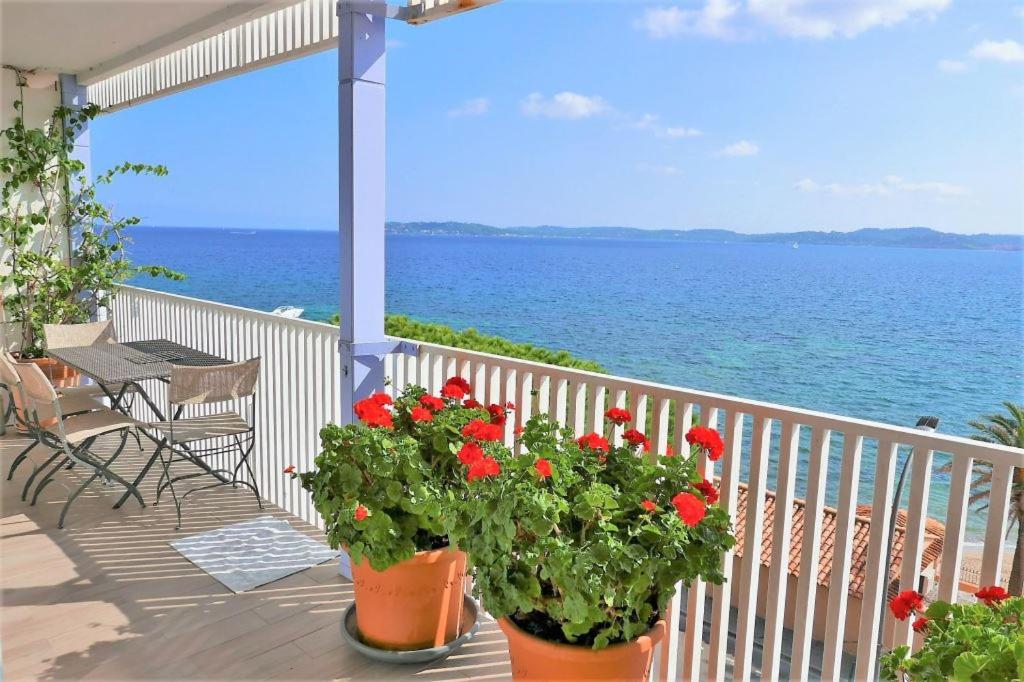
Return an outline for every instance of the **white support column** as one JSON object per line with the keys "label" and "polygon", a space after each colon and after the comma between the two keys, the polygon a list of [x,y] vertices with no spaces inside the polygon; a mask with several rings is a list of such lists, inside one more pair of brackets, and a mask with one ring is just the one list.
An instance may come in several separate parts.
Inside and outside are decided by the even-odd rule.
{"label": "white support column", "polygon": [[[339,183],[340,291],[340,326],[339,345],[341,376],[340,414],[343,425],[354,420],[353,406],[356,401],[384,388],[384,355],[370,354],[373,345],[378,353],[384,339],[385,277],[385,16],[365,13],[366,3],[359,3],[364,11],[357,11],[351,0],[340,0],[337,7],[339,19],[338,61],[339,89]],[[351,580],[351,568],[347,554],[341,553],[338,572]],[[385,6],[380,0],[370,0],[371,4]]]}
{"label": "white support column", "polygon": [[[86,87],[78,83],[77,76],[73,74],[60,74],[58,78],[58,84],[61,106],[73,109],[79,109],[88,104]],[[89,123],[86,121],[74,141],[74,147],[70,155],[72,159],[82,162],[84,166],[83,173],[88,183],[92,181],[90,130]],[[66,226],[65,233],[66,242],[65,247],[68,259],[73,250],[73,237],[70,226]],[[103,320],[108,318],[108,311],[104,308],[97,310],[93,310],[91,314],[93,320]],[[73,185],[69,188],[72,196],[78,193],[81,188]]]}
{"label": "white support column", "polygon": [[[339,190],[340,278],[340,346],[342,374],[341,415],[344,424],[355,418],[352,411],[354,402],[384,388],[384,355],[380,354],[384,340],[385,272],[385,33],[384,1],[376,0],[358,2],[361,12],[350,0],[341,0],[338,5],[339,21]],[[371,15],[366,8],[379,5],[382,11]]]}

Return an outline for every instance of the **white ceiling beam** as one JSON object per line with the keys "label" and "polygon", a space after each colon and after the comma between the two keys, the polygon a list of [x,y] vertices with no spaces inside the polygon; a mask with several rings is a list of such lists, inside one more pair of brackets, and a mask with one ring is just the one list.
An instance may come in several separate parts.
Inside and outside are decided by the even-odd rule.
{"label": "white ceiling beam", "polygon": [[293,3],[295,0],[242,0],[224,7],[198,20],[185,25],[156,39],[133,48],[114,58],[105,61],[77,74],[79,83],[85,85],[90,85],[174,51],[213,36],[223,31],[272,12]]}

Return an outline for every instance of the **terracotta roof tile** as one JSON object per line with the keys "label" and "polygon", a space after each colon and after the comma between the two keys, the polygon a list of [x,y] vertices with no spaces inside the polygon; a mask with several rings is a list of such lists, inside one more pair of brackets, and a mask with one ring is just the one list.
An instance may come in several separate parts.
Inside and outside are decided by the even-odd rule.
{"label": "terracotta roof tile", "polygon": [[[849,593],[851,597],[863,598],[867,567],[871,505],[857,506],[852,546]],[[821,549],[817,580],[819,585],[827,587],[831,578],[837,527],[837,509],[826,507],[822,511]],[[792,504],[792,531],[789,555],[788,572],[794,576],[799,577],[804,537],[805,501],[797,499]],[[932,519],[926,519],[925,544],[921,565],[922,570],[937,562],[941,555],[945,525]],[[774,541],[773,535],[776,510],[775,493],[770,491],[765,493],[765,506],[761,561],[763,566],[770,567]],[[890,582],[898,579],[902,563],[907,511],[899,510],[894,536],[892,562],[890,569]],[[744,529],[747,506],[747,486],[740,483],[734,525],[737,542],[735,552],[741,557],[744,550]]]}

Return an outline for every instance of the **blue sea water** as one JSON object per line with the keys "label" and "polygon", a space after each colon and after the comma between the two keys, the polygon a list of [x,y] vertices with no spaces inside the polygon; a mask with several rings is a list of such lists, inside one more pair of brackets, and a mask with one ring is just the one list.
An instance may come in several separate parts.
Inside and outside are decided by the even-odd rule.
{"label": "blue sea water", "polygon": [[[574,239],[392,236],[387,239],[387,311],[571,352],[600,362],[613,374],[909,426],[922,414],[939,416],[943,432],[969,436],[968,420],[999,409],[1002,400],[1024,401],[1024,291],[1021,253],[869,247],[739,243],[733,244]],[[184,283],[141,277],[137,285],[265,310],[281,305],[303,306],[309,319],[325,319],[338,308],[338,241],[334,232],[138,228],[130,254],[137,263],[160,263],[188,274]],[[866,452],[862,489],[869,488],[874,468]],[[941,519],[941,477],[932,511]]]}

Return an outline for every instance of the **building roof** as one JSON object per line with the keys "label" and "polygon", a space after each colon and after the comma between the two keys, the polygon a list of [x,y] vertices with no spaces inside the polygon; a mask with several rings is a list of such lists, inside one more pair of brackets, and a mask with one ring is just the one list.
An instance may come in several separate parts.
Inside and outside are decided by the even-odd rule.
{"label": "building roof", "polygon": [[[855,524],[851,552],[849,596],[863,599],[867,572],[868,548],[871,526],[871,505],[859,505],[856,510]],[[820,586],[828,587],[832,573],[838,518],[836,509],[826,506],[823,511],[820,558],[817,581]],[[799,578],[804,538],[805,500],[795,499],[792,506],[792,531],[789,554],[788,573]],[[938,562],[941,555],[945,529],[945,525],[928,517],[926,521],[924,548],[921,563],[922,570]],[[776,495],[769,490],[765,495],[764,525],[761,552],[761,564],[766,567],[770,566],[774,543],[774,529],[776,509]],[[901,570],[906,532],[906,511],[901,509],[898,514],[894,536],[889,582],[898,581]],[[735,532],[737,542],[735,550],[737,555],[743,555],[747,497],[747,486],[741,483],[738,490]]]}

